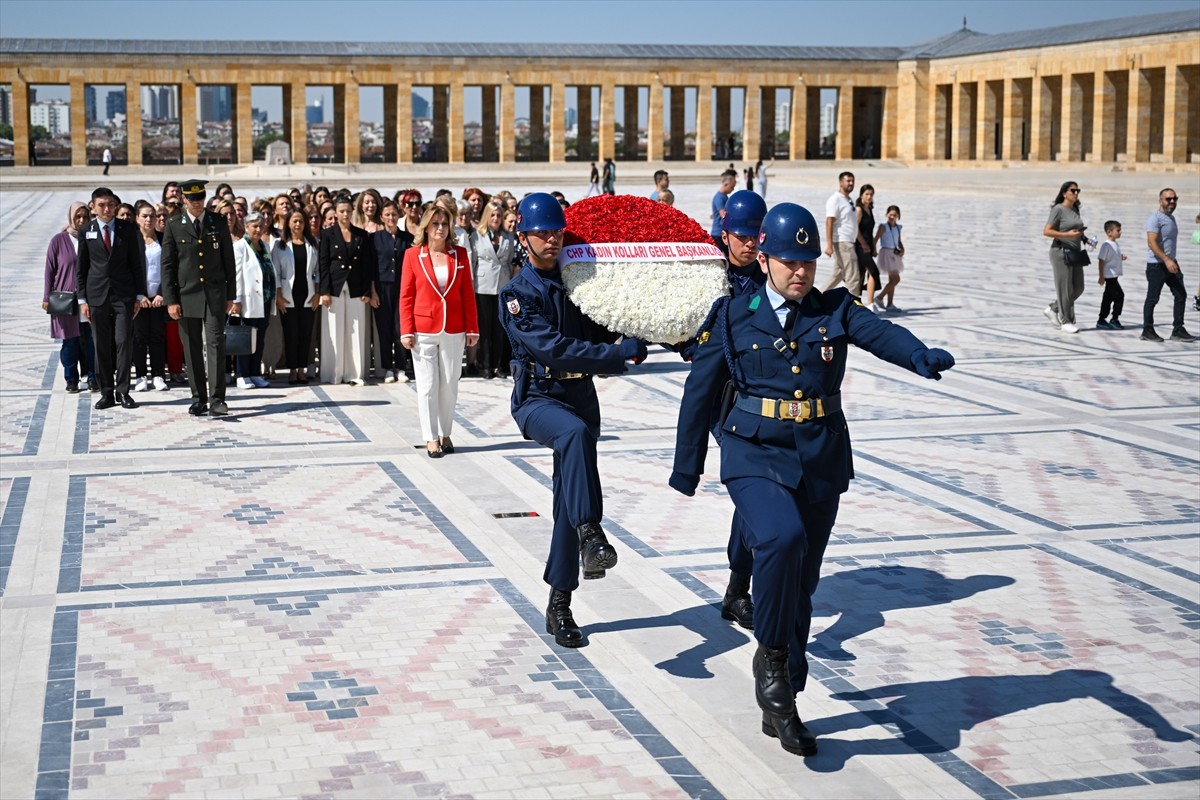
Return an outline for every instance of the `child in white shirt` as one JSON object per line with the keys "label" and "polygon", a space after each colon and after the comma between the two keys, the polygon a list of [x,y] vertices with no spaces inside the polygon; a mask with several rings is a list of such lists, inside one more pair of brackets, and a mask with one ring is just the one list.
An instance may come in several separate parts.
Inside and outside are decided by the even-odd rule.
{"label": "child in white shirt", "polygon": [[[1121,224],[1113,219],[1104,223],[1104,228],[1108,238],[1101,246],[1098,254],[1099,282],[1104,288],[1097,328],[1105,330],[1122,330],[1123,326],[1118,320],[1123,308],[1124,294],[1118,280],[1123,274],[1122,262],[1128,258],[1121,253],[1118,242],[1122,232]],[[1111,308],[1111,321],[1107,320]]]}

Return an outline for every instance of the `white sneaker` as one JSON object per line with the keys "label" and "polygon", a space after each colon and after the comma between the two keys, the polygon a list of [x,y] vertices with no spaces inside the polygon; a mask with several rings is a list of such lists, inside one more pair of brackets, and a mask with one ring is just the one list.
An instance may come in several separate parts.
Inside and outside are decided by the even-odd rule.
{"label": "white sneaker", "polygon": [[1061,321],[1057,313],[1049,306],[1042,310],[1044,315],[1055,327],[1061,327]]}
{"label": "white sneaker", "polygon": [[167,391],[169,388],[165,380],[161,377],[153,377],[153,389],[160,391]]}
{"label": "white sneaker", "polygon": [[413,381],[405,374],[400,374],[398,377],[398,381],[402,383],[407,384]]}
{"label": "white sneaker", "polygon": [[150,385],[147,378],[143,377],[142,378],[138,378],[135,384],[134,391],[141,392],[150,391]]}
{"label": "white sneaker", "polygon": [[269,382],[264,378],[260,376],[251,376],[250,381],[258,388],[266,388],[270,386]]}
{"label": "white sneaker", "polygon": [[1079,328],[1073,323],[1068,322],[1062,324],[1061,328],[1062,332],[1073,334],[1077,334],[1079,332]]}
{"label": "white sneaker", "polygon": [[878,315],[885,313],[885,309],[877,303],[873,302],[868,306],[870,311]]}
{"label": "white sneaker", "polygon": [[389,370],[385,374],[384,383],[389,384],[396,382],[396,375],[394,371]]}
{"label": "white sneaker", "polygon": [[366,380],[354,378],[347,382],[351,387],[360,387],[366,385]]}
{"label": "white sneaker", "polygon": [[253,389],[257,386],[248,379],[244,378],[237,378],[236,382],[237,388],[242,389]]}

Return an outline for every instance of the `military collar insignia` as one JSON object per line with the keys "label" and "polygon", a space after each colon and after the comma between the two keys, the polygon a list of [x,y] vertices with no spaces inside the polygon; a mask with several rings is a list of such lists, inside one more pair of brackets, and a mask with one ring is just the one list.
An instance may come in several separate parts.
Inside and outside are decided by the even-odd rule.
{"label": "military collar insignia", "polygon": [[761,300],[761,295],[755,295],[751,300],[749,306],[749,311],[756,311],[760,304]]}

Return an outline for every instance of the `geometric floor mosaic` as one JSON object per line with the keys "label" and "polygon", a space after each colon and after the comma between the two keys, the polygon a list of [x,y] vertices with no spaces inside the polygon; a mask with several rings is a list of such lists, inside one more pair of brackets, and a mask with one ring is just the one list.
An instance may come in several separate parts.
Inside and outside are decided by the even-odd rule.
{"label": "geometric floor mosaic", "polygon": [[[797,706],[821,744],[816,757],[797,759],[761,733],[750,671],[754,635],[720,618],[731,507],[713,444],[694,498],[668,488],[679,400],[690,366],[659,348],[626,375],[596,380],[603,420],[599,448],[605,522],[621,558],[603,581],[584,581],[571,604],[588,646],[564,650],[545,634],[543,568],[551,527],[551,454],[521,436],[510,416],[508,381],[463,379],[454,416],[455,453],[436,462],[425,457],[413,385],[229,387],[225,419],[189,418],[187,388],[137,394],[139,409],[95,411],[93,394],[68,395],[41,300],[41,270],[0,272],[0,797],[66,800],[138,797],[251,798],[591,797],[1194,798],[1200,782],[1200,345],[1140,342],[1135,325],[1145,290],[1132,254],[1162,176],[1089,170],[1087,224],[1121,218],[1130,234],[1125,332],[1091,330],[1101,295],[1090,283],[1078,303],[1079,335],[1054,331],[1040,314],[1053,292],[1040,225],[1059,172],[862,169],[883,202],[904,207],[908,259],[893,318],[959,362],[936,384],[853,349],[842,391],[857,475],[844,495],[816,594],[809,683]],[[0,262],[40,264],[68,205],[92,189],[0,192]],[[772,196],[818,207],[833,186],[828,168],[781,168]],[[712,181],[680,174],[677,206],[705,219]],[[1181,239],[1180,258],[1189,288],[1200,273],[1200,251]],[[1005,231],[990,248],[944,235],[951,230]],[[118,190],[126,199],[153,194],[130,178]],[[267,188],[238,184],[249,198]]]}

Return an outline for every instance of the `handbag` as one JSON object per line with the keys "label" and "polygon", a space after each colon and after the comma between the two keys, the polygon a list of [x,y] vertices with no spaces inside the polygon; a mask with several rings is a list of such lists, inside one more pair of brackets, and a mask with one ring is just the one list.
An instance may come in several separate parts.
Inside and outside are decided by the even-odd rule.
{"label": "handbag", "polygon": [[899,229],[897,229],[897,244],[895,248],[893,248],[895,255],[902,258],[904,256],[905,252]]}
{"label": "handbag", "polygon": [[235,356],[242,355],[252,355],[255,351],[256,345],[257,329],[251,326],[243,324],[243,320],[239,316],[234,323],[232,315],[227,317],[224,330],[225,348],[226,354]]}
{"label": "handbag", "polygon": [[1091,264],[1090,256],[1086,249],[1082,248],[1076,249],[1063,246],[1063,256],[1064,264],[1069,267],[1082,267]]}
{"label": "handbag", "polygon": [[47,313],[54,316],[77,316],[79,312],[76,292],[56,291],[49,292],[48,300]]}

